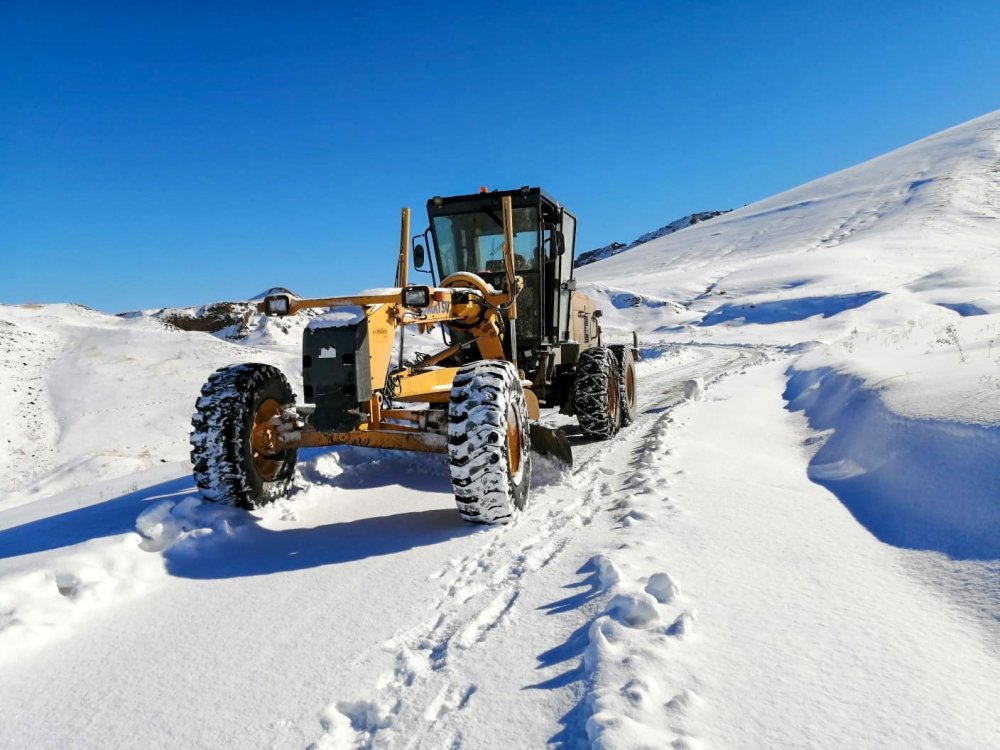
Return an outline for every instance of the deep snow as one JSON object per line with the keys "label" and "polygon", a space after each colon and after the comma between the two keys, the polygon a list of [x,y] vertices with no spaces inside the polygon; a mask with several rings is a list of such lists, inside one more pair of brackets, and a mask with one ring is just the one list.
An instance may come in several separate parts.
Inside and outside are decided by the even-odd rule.
{"label": "deep snow", "polygon": [[640,330],[640,417],[615,440],[599,444],[571,436],[577,461],[569,472],[537,459],[531,505],[515,525],[487,529],[464,525],[453,507],[443,457],[344,448],[303,452],[290,498],[251,514],[205,504],[195,495],[187,461],[187,426],[199,386],[214,368],[236,361],[263,361],[282,367],[298,389],[298,338],[306,321],[259,321],[243,346],[169,329],[149,318],[120,319],[70,305],[0,307],[0,403],[14,425],[0,459],[0,747],[651,747],[1000,747],[1000,309],[1000,113],[991,114],[856,167],[642,245],[578,271],[591,292],[605,299],[605,323],[613,337]]}

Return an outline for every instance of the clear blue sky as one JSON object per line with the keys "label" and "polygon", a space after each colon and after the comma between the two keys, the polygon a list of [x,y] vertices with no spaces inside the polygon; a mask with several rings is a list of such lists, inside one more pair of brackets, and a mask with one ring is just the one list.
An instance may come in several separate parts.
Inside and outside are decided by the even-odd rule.
{"label": "clear blue sky", "polygon": [[307,296],[342,294],[392,282],[401,205],[415,209],[414,231],[424,228],[423,205],[428,196],[540,184],[578,214],[580,250],[634,237],[693,211],[739,206],[869,158],[1000,107],[1000,2],[870,2],[477,2],[445,3],[173,2],[115,3],[5,0],[0,15],[0,302],[75,301],[110,311],[246,298],[274,284]]}

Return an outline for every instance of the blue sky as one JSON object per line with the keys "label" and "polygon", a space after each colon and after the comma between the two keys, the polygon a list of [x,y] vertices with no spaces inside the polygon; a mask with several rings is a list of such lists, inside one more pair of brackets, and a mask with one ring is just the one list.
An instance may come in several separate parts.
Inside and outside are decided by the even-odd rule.
{"label": "blue sky", "polygon": [[110,311],[246,298],[272,285],[284,285],[305,296],[343,294],[392,282],[401,205],[415,209],[414,231],[423,229],[428,196],[540,184],[579,215],[579,251],[644,233],[692,211],[736,207],[867,159],[1000,107],[1000,2],[797,2],[487,3],[59,2],[8,0],[0,9],[0,302],[75,301]]}

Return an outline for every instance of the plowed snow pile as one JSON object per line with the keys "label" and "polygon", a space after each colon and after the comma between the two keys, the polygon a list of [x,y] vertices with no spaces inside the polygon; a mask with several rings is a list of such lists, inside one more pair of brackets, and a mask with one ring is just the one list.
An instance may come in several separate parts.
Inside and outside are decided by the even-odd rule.
{"label": "plowed snow pile", "polygon": [[187,461],[187,430],[198,388],[215,368],[244,360],[275,364],[299,387],[299,352],[292,337],[263,328],[242,347],[144,319],[123,320],[70,305],[0,307],[0,402],[8,419],[0,462],[0,747],[599,748],[1000,747],[1000,200],[1000,114],[996,112],[861,165],[580,268],[577,275],[604,301],[606,332],[616,341],[638,328],[645,358],[639,365],[640,416],[611,442],[588,442],[572,435],[576,466],[567,471],[535,458],[531,504],[514,525],[486,528],[464,524],[455,510],[444,457],[346,448],[302,452],[290,497],[253,514],[214,506],[196,496]]}

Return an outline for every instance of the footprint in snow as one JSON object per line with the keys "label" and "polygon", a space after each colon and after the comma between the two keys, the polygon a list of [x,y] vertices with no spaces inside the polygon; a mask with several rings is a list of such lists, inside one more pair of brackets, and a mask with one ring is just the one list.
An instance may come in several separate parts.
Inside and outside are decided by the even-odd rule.
{"label": "footprint in snow", "polygon": [[78,593],[78,588],[81,582],[74,574],[64,572],[56,575],[56,584],[59,594],[67,598],[72,599],[76,597]]}
{"label": "footprint in snow", "polygon": [[695,611],[685,611],[678,616],[671,625],[667,627],[664,631],[666,635],[676,637],[682,639],[692,634],[696,617]]}
{"label": "footprint in snow", "polygon": [[654,518],[654,516],[645,512],[637,510],[631,510],[621,518],[621,524],[626,527],[630,527],[638,523]]}
{"label": "footprint in snow", "polygon": [[650,691],[650,685],[644,680],[640,678],[632,678],[621,690],[622,694],[634,705],[639,706],[646,700]]}
{"label": "footprint in snow", "polygon": [[608,606],[607,614],[617,621],[631,628],[646,628],[659,622],[659,613],[656,606],[656,600],[650,595],[646,593],[625,593],[615,595]]}
{"label": "footprint in snow", "polygon": [[665,708],[671,711],[683,714],[688,712],[692,708],[701,704],[703,700],[696,692],[690,689],[684,689],[665,704]]}
{"label": "footprint in snow", "polygon": [[672,601],[681,594],[681,589],[668,573],[664,572],[659,572],[650,576],[648,581],[645,587],[645,591],[654,597],[660,604],[666,604]]}

